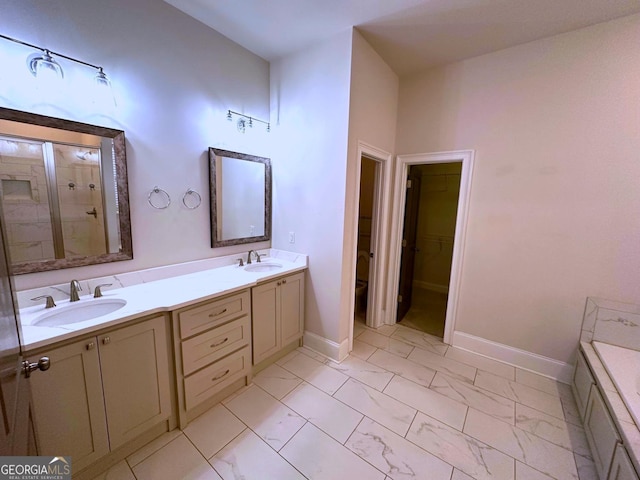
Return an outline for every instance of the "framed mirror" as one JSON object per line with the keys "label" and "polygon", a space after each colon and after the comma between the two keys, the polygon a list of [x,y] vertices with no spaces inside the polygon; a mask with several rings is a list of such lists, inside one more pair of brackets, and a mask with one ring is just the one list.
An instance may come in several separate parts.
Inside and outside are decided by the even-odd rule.
{"label": "framed mirror", "polygon": [[3,210],[1,219],[8,233],[8,247],[14,274],[21,274],[133,259],[124,131],[4,108],[0,108],[0,192]]}
{"label": "framed mirror", "polygon": [[271,240],[271,162],[269,158],[261,157],[219,149],[209,148],[211,219],[211,246],[217,247]]}

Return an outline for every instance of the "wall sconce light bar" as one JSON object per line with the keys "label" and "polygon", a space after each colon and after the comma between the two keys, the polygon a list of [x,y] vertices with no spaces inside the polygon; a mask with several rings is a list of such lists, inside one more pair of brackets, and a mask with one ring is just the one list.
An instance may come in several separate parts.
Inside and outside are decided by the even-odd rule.
{"label": "wall sconce light bar", "polygon": [[237,124],[238,129],[241,133],[245,133],[246,127],[252,128],[255,121],[266,125],[266,131],[270,133],[270,122],[265,121],[257,118],[246,115],[230,110],[228,110],[226,117],[228,121],[233,121],[233,115],[240,117]]}
{"label": "wall sconce light bar", "polygon": [[36,45],[16,39],[12,37],[0,34],[0,38],[22,45],[41,51],[41,55],[37,54],[33,54],[28,58],[28,62],[30,70],[34,75],[37,75],[39,63],[44,63],[47,70],[55,70],[59,77],[63,77],[62,69],[53,57],[63,58],[74,62],[97,70],[95,79],[98,84],[103,85],[110,85],[109,81],[104,72],[103,67],[92,64]]}

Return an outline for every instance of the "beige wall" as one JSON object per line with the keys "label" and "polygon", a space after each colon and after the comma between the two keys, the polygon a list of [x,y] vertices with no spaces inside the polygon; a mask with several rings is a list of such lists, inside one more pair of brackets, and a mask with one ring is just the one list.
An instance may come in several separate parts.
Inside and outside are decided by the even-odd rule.
{"label": "beige wall", "polygon": [[[357,220],[359,193],[357,178],[359,174],[357,169],[358,161],[358,142],[362,142],[392,154],[395,150],[396,138],[395,134],[398,100],[399,78],[367,42],[358,31],[354,29],[351,65],[350,106],[349,115],[349,140],[346,185],[343,250],[341,314],[341,323],[340,334],[341,342],[348,338],[350,325],[353,321],[353,306],[355,283],[355,273],[357,246]],[[378,259],[386,264],[387,258]]]}
{"label": "beige wall", "polygon": [[588,295],[635,303],[640,299],[640,190],[637,183],[640,176],[640,16],[636,15],[493,53],[408,77],[401,80],[396,151],[401,154],[475,148],[476,156],[456,330],[570,363],[578,340],[584,303]]}
{"label": "beige wall", "polygon": [[[308,254],[310,258],[305,307],[305,331],[334,342],[339,342],[339,310],[342,262],[342,246],[347,148],[351,47],[351,31],[344,31],[326,41],[273,62],[270,69],[272,135],[273,139],[273,247]],[[295,243],[289,243],[289,232],[295,232]]]}

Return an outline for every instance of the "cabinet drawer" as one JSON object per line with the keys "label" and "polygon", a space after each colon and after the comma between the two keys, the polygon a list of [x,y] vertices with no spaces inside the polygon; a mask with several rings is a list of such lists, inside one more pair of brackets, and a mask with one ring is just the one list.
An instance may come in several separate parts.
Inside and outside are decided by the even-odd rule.
{"label": "cabinet drawer", "polygon": [[590,391],[592,386],[596,384],[582,352],[579,350],[577,358],[576,369],[574,375],[573,388],[576,401],[582,420],[584,420]]}
{"label": "cabinet drawer", "polygon": [[248,315],[184,341],[182,343],[183,374],[187,375],[207,365],[244,346],[249,344],[250,340],[250,323]]}
{"label": "cabinet drawer", "polygon": [[184,379],[186,409],[190,409],[202,402],[211,397],[224,388],[240,378],[248,374],[251,363],[251,348],[248,346],[241,350],[195,373],[189,377]]}
{"label": "cabinet drawer", "polygon": [[180,336],[184,339],[207,330],[227,321],[232,319],[249,313],[250,309],[250,298],[248,290],[244,292],[209,302],[200,306],[188,309],[179,313]]}

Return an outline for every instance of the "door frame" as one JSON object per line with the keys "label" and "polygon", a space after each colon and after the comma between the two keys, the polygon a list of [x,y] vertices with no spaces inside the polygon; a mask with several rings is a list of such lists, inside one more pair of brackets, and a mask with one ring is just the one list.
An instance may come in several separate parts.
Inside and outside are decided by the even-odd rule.
{"label": "door frame", "polygon": [[350,290],[351,306],[349,312],[349,340],[348,351],[353,350],[353,334],[355,307],[355,285],[356,277],[358,229],[359,217],[359,197],[362,161],[363,156],[376,162],[376,184],[374,188],[374,206],[373,210],[376,220],[372,222],[372,246],[376,245],[376,252],[374,260],[374,270],[370,272],[369,279],[373,273],[374,282],[369,282],[367,316],[367,324],[375,328],[384,324],[386,317],[385,307],[386,275],[385,275],[388,256],[388,235],[390,220],[390,195],[392,184],[392,154],[369,144],[359,141],[358,143],[354,179],[351,188],[358,190],[358,196],[355,202],[351,228],[353,233],[351,249],[353,256],[352,265],[350,271]]}
{"label": "door frame", "polygon": [[[394,196],[390,248],[390,278],[387,301],[387,306],[396,305],[398,295],[401,255],[402,235],[406,193],[406,182],[410,165],[462,162],[461,176],[454,241],[450,280],[443,341],[447,344],[452,344],[457,314],[462,273],[470,199],[475,150],[456,151],[402,155],[397,156],[395,173]],[[386,323],[394,325],[397,321],[397,308],[388,308]]]}

